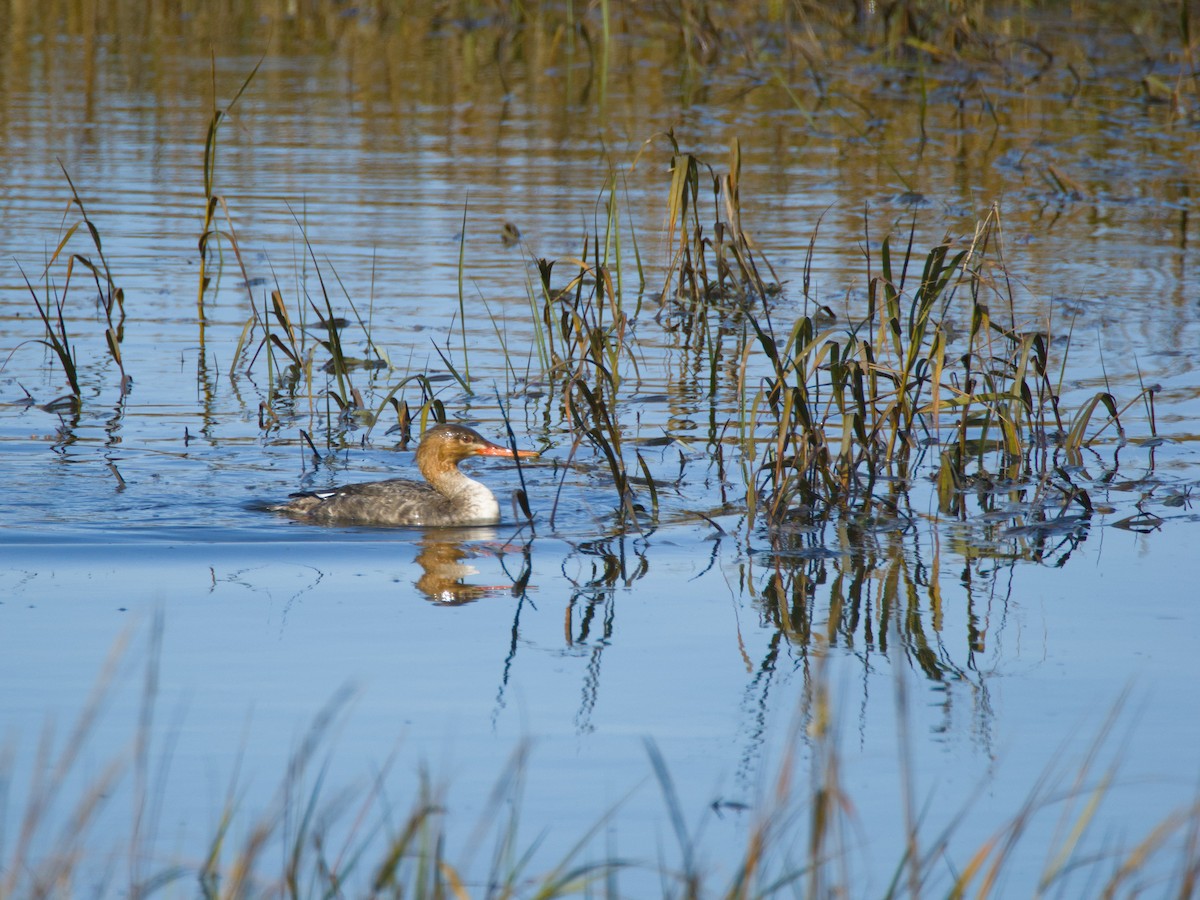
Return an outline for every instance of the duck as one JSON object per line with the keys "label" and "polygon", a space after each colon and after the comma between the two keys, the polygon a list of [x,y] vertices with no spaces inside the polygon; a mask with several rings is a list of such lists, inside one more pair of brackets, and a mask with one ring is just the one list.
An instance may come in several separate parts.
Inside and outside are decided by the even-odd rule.
{"label": "duck", "polygon": [[530,459],[539,457],[538,451],[513,449],[491,442],[472,429],[458,424],[440,424],[426,431],[416,451],[416,463],[424,482],[401,478],[347,484],[337,487],[294,493],[287,502],[270,507],[273,511],[307,522],[335,525],[402,526],[420,527],[490,525],[500,522],[500,507],[489,487],[458,470],[459,462],[476,456]]}

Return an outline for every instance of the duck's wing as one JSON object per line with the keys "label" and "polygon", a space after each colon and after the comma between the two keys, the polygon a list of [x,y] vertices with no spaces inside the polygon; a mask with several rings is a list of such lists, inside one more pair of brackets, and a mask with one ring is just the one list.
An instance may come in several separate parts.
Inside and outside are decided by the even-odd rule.
{"label": "duck's wing", "polygon": [[393,497],[409,495],[427,495],[435,491],[427,484],[406,479],[398,478],[378,481],[350,483],[338,486],[297,492],[289,494],[289,498],[308,498],[325,501],[337,498],[366,498]]}
{"label": "duck's wing", "polygon": [[293,494],[284,511],[315,521],[333,524],[350,524],[398,526],[427,524],[430,513],[437,514],[447,500],[428,484],[404,479],[391,479],[384,481],[353,483],[333,488],[320,489]]}

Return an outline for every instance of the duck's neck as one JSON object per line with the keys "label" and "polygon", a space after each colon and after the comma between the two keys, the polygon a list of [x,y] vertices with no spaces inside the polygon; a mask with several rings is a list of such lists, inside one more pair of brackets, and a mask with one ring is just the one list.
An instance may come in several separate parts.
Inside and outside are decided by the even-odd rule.
{"label": "duck's neck", "polygon": [[482,483],[466,475],[454,464],[433,464],[428,462],[420,467],[421,473],[437,492],[476,518],[493,518],[499,516],[499,505],[492,491]]}

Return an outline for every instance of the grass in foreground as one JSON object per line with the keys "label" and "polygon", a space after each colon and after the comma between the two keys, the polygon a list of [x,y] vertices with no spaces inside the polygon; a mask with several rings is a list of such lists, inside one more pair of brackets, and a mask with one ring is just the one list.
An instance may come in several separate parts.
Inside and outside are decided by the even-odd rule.
{"label": "grass in foreground", "polygon": [[[854,820],[854,790],[843,778],[833,697],[819,666],[801,701],[785,754],[766,795],[749,815],[740,849],[710,860],[700,836],[688,827],[693,799],[680,796],[665,758],[648,740],[648,768],[663,799],[663,839],[655,859],[644,853],[618,858],[605,848],[621,828],[621,805],[601,813],[560,859],[547,861],[538,838],[528,840],[521,799],[530,770],[527,745],[518,746],[504,767],[466,849],[451,859],[446,794],[422,774],[400,802],[388,794],[395,782],[386,763],[363,790],[331,790],[332,733],[346,712],[346,695],[337,695],[319,712],[291,759],[268,809],[247,809],[240,786],[231,782],[223,816],[208,844],[177,859],[150,858],[158,826],[171,815],[160,796],[169,760],[153,760],[151,750],[161,739],[154,724],[158,669],[152,655],[143,683],[140,720],[129,750],[119,749],[78,798],[63,796],[60,785],[79,776],[81,760],[113,691],[125,641],[114,650],[89,701],[61,745],[46,732],[32,782],[18,786],[11,781],[12,750],[5,761],[5,800],[25,804],[14,839],[0,843],[0,896],[27,898],[77,896],[202,896],[208,898],[412,897],[416,898],[626,896],[620,885],[658,883],[662,897],[866,896],[865,886],[881,897],[1002,897],[1014,866],[1028,873],[1031,857],[1044,859],[1035,891],[1051,895],[1126,896],[1149,890],[1159,897],[1191,898],[1200,883],[1200,798],[1193,797],[1161,821],[1149,823],[1124,847],[1096,834],[1105,804],[1119,783],[1117,765],[1102,762],[1119,707],[1074,772],[1049,764],[1011,821],[996,822],[993,837],[974,849],[957,847],[956,830],[975,811],[965,809],[943,826],[919,810],[904,752],[907,699],[902,677],[897,683],[903,808],[892,823],[871,823],[870,833],[899,832],[900,857],[864,868],[858,843],[867,823]],[[122,852],[105,806],[133,798],[125,865],[115,864]],[[1046,818],[1058,818],[1052,845],[1029,846]],[[473,860],[490,843],[490,861],[478,867]],[[155,623],[151,651],[156,655],[162,623]]]}

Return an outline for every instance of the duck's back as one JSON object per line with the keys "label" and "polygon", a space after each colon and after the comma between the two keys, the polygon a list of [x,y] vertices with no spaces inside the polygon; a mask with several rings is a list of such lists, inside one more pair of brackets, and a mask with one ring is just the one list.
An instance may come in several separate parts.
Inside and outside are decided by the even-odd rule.
{"label": "duck's back", "polygon": [[499,506],[489,491],[485,497],[475,492],[446,496],[428,484],[404,479],[390,479],[381,481],[349,484],[340,487],[297,494],[278,510],[294,517],[324,524],[349,524],[385,526],[432,526],[490,524],[499,522]]}

